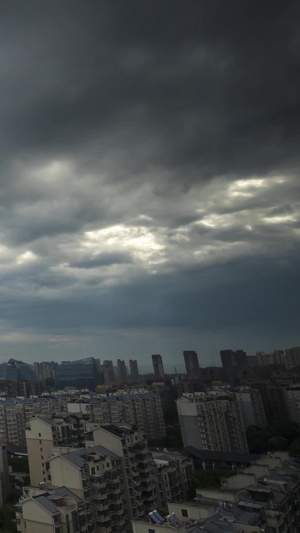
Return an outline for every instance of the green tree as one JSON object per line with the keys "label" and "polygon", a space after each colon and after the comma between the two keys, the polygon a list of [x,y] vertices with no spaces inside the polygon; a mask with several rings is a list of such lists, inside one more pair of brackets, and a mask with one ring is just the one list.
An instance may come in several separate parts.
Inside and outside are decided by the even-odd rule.
{"label": "green tree", "polygon": [[230,477],[236,474],[235,470],[227,469],[209,469],[205,470],[201,469],[196,469],[193,477],[189,483],[189,487],[188,496],[189,499],[194,499],[196,495],[196,489],[201,488],[203,489],[208,488],[221,488],[221,478],[226,477]]}
{"label": "green tree", "polygon": [[1,533],[4,533],[9,532],[9,533],[17,531],[16,527],[15,518],[15,510],[13,505],[9,504],[5,504],[1,506],[0,507],[0,529]]}

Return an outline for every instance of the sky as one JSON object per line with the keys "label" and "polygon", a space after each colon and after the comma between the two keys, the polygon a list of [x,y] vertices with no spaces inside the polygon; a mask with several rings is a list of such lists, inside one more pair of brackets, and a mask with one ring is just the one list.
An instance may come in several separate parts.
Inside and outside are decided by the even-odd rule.
{"label": "sky", "polygon": [[300,270],[299,263],[300,55],[299,3],[295,1],[223,0],[117,0],[57,1],[5,0],[1,2],[0,73],[0,360],[16,357],[27,362],[74,359],[91,356],[103,359],[136,358],[140,364],[151,364],[151,353],[162,353],[166,369],[181,368],[183,350],[197,350],[201,366],[220,364],[219,349],[245,349],[249,354],[299,345]]}

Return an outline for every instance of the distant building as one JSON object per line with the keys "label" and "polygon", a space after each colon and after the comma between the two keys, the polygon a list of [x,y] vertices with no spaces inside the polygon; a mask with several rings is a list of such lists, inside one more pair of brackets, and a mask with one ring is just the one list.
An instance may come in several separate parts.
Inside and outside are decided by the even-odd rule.
{"label": "distant building", "polygon": [[158,378],[164,378],[165,374],[161,355],[159,354],[153,354],[152,357],[153,368],[154,370],[154,375]]}
{"label": "distant building", "polygon": [[184,351],[183,354],[185,363],[186,371],[188,377],[195,377],[199,376],[200,371],[198,357],[196,351]]}
{"label": "distant building", "polygon": [[129,366],[131,377],[134,380],[138,380],[139,378],[139,373],[137,360],[129,360]]}
{"label": "distant building", "polygon": [[100,361],[93,358],[93,357],[83,359],[74,361],[64,361],[56,367],[55,388],[58,389],[64,389],[65,387],[86,388],[91,390],[95,390],[97,384],[101,383],[101,374]]}
{"label": "distant building", "polygon": [[115,381],[115,375],[114,371],[113,362],[110,360],[106,360],[104,361],[103,362],[102,369],[103,373],[104,383],[114,383]]}
{"label": "distant building", "polygon": [[221,350],[220,353],[224,375],[224,379],[230,383],[238,382],[241,377],[242,377],[244,372],[248,369],[248,358],[246,352],[242,350],[238,350],[234,351],[230,349],[231,350]]}
{"label": "distant building", "polygon": [[293,368],[300,365],[300,347],[293,347],[283,350],[276,350],[270,353],[258,352],[257,355],[258,364],[261,366],[276,365],[284,365],[286,369]]}
{"label": "distant building", "polygon": [[123,360],[118,359],[117,362],[118,376],[122,384],[123,383],[127,381],[127,375],[125,361]]}
{"label": "distant building", "polygon": [[9,361],[2,366],[2,373],[1,378],[5,380],[12,381],[36,381],[37,379],[33,370],[30,365],[20,361],[14,359],[10,359]]}

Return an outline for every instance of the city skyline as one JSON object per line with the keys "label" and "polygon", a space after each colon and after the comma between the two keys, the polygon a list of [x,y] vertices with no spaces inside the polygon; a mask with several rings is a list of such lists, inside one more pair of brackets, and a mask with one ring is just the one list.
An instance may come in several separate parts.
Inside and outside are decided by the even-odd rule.
{"label": "city skyline", "polygon": [[300,235],[299,166],[299,34],[298,21],[300,6],[290,1],[263,6],[258,1],[201,2],[172,0],[135,2],[109,1],[84,3],[80,1],[28,2],[7,2],[2,6],[1,69],[0,217],[0,363],[12,357],[31,363],[46,360],[72,360],[92,356],[102,359],[137,359],[139,365],[151,365],[151,354],[162,354],[165,370],[183,363],[182,350],[196,350],[200,366],[217,364],[220,349],[243,349],[249,354],[299,345],[299,239]]}

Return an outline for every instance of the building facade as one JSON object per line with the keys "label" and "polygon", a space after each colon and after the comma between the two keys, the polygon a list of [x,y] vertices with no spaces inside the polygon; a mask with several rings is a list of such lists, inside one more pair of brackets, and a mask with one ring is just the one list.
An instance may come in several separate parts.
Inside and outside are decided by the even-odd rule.
{"label": "building facade", "polygon": [[209,393],[193,393],[185,395],[176,401],[184,447],[192,446],[198,449],[220,451],[231,451],[239,453],[248,451],[247,442],[240,415],[235,395],[229,392],[223,392],[213,391]]}
{"label": "building facade", "polygon": [[200,370],[198,358],[198,354],[194,351],[184,351],[183,354],[185,363],[186,371],[188,377],[195,377],[199,376]]}
{"label": "building facade", "polygon": [[163,379],[165,375],[164,370],[161,354],[153,354],[152,357],[153,368],[155,377],[158,378]]}

